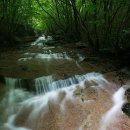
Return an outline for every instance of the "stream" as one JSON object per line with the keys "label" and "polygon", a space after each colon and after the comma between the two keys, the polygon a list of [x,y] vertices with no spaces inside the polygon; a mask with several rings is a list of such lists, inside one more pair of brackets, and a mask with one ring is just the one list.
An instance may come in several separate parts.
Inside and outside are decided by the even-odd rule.
{"label": "stream", "polygon": [[[85,60],[90,58],[90,55],[88,56],[85,49],[75,48],[71,48],[66,46],[56,45],[58,46],[47,45],[48,41],[53,42],[51,36],[46,39],[43,35],[37,39],[34,43],[30,43],[29,47],[23,48],[17,50],[13,50],[1,53],[0,58],[0,126],[0,130],[130,130],[130,120],[128,116],[122,112],[122,108],[124,104],[128,102],[125,93],[129,87],[129,85],[120,86],[116,81],[115,74],[111,75],[111,73],[103,75],[101,73],[104,68],[97,63],[97,65]],[[95,62],[99,59],[91,56]],[[109,79],[113,78],[114,82]]]}

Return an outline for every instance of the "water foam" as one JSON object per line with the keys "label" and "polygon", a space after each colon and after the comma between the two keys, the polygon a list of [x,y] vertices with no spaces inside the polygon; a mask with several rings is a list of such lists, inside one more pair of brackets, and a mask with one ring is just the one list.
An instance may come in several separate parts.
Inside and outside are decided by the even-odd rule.
{"label": "water foam", "polygon": [[[30,97],[27,99],[21,101],[19,109],[17,109],[17,111],[11,115],[10,114],[8,120],[5,124],[4,127],[10,130],[35,130],[40,119],[42,119],[47,120],[43,118],[45,118],[47,113],[51,111],[51,109],[56,108],[54,107],[58,108],[60,114],[61,113],[65,113],[66,109],[66,107],[65,106],[68,101],[72,103],[73,103],[78,100],[74,94],[78,86],[79,89],[82,89],[90,87],[94,87],[97,89],[101,89],[105,87],[108,82],[101,74],[97,73],[89,73],[79,78],[79,84],[72,84],[71,86],[67,87],[63,87],[55,91],[48,92],[44,95],[39,95]],[[21,126],[17,125],[17,121],[19,121],[19,117],[22,122],[26,121],[27,122],[20,125]],[[21,93],[25,93],[25,91],[22,91],[22,90],[17,93],[16,91],[16,96],[17,98],[17,94]],[[15,99],[13,105],[16,106],[15,101]],[[25,125],[28,124],[27,126]],[[88,85],[89,83],[89,87]],[[17,90],[13,90],[15,91]],[[10,94],[9,96],[11,96]]]}
{"label": "water foam", "polygon": [[[112,101],[113,99],[113,105],[112,107],[104,116],[101,123],[101,128],[98,130],[107,130],[109,129],[114,130],[117,128],[113,127],[119,122],[119,118],[123,113],[121,109],[123,105],[125,102],[125,98],[124,96],[125,92],[125,88],[121,87],[113,96]],[[118,127],[117,130],[119,130]]]}

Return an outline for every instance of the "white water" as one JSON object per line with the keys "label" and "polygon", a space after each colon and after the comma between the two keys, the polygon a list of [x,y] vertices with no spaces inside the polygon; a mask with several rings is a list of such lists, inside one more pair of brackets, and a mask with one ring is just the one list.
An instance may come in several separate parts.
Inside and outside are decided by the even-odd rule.
{"label": "white water", "polygon": [[92,84],[96,84],[99,88],[100,85],[100,87],[109,82],[101,75],[102,74],[96,73],[92,72],[94,73],[90,73],[83,75],[76,75],[67,79],[55,81],[54,80],[52,76],[45,76],[35,79],[35,86],[37,90],[37,93],[45,93],[47,92],[56,90],[61,88],[68,87],[72,85],[80,83],[86,80],[86,81],[90,81],[94,83]]}
{"label": "white water", "polygon": [[[83,89],[91,87],[98,90],[102,90],[106,87],[107,87],[109,83],[101,74],[97,73],[88,73],[90,74],[83,75],[81,76],[77,75],[71,78],[69,78],[65,80],[54,81],[53,77],[51,76],[42,77],[35,79],[35,85],[39,88],[37,91],[38,95],[36,95],[36,96],[28,92],[22,91],[24,90],[15,89],[15,88],[10,90],[5,96],[2,102],[2,106],[4,107],[7,114],[7,122],[3,123],[3,125],[0,129],[3,130],[54,130],[47,127],[46,127],[42,129],[40,128],[46,126],[46,120],[48,120],[47,116],[53,109],[57,111],[56,115],[60,114],[58,115],[65,117],[66,115],[66,105],[68,101],[73,104],[79,100],[74,94],[77,89]],[[113,127],[114,123],[118,123],[118,117],[123,114],[121,110],[121,108],[125,101],[124,98],[125,88],[122,87],[114,94],[112,99],[113,101],[113,105],[111,109],[105,114],[102,120],[100,129],[99,130],[123,130]],[[76,130],[85,130],[84,127],[84,122],[82,122],[78,127],[77,125]],[[89,105],[89,98],[88,100],[86,105]],[[56,130],[62,130],[61,128],[57,128]],[[44,87],[47,89],[42,90],[40,90],[44,88]],[[38,94],[42,92],[45,95],[41,94]],[[87,130],[91,130],[92,129],[87,129]],[[42,123],[40,123],[41,121],[42,119]],[[86,125],[87,121],[85,121]],[[51,123],[50,121],[50,125],[52,125]],[[71,129],[74,130],[76,129]],[[98,125],[97,128],[98,129]]]}
{"label": "white water", "polygon": [[49,54],[35,53],[26,53],[23,55],[24,57],[17,60],[19,61],[17,62],[26,61],[37,59],[38,61],[38,59],[42,60],[40,59],[45,60],[50,60],[48,61],[53,60],[73,60],[65,53],[67,52],[59,53],[53,53],[49,52]]}
{"label": "white water", "polygon": [[46,46],[46,43],[50,41],[53,41],[53,37],[51,36],[47,36],[47,38],[44,34],[38,38],[35,42],[31,44],[32,48],[34,46],[36,46],[40,48]]}
{"label": "white water", "polygon": [[[76,75],[72,77],[62,80],[59,80],[55,81],[52,75],[48,76],[45,76],[37,78],[32,81],[34,81],[36,94],[41,94],[45,93],[44,94],[51,91],[54,91],[61,88],[67,87],[72,85],[77,84],[83,81],[88,80],[92,82],[93,80],[94,84],[96,84],[100,86],[100,84],[102,85],[106,83],[108,83],[106,79],[104,79],[104,77],[100,74],[96,73],[92,72],[94,73],[91,73],[83,75]],[[18,79],[7,77],[5,77],[5,81],[7,88],[13,89],[18,88],[22,88],[24,87],[25,89],[24,79]],[[33,87],[33,84],[32,85]]]}
{"label": "white water", "polygon": [[[81,54],[83,53],[76,51],[78,52],[65,52],[65,51],[60,53],[56,53],[52,52],[53,51],[48,49],[50,48],[46,49],[48,50],[44,49],[43,53],[24,53],[22,57],[18,59],[18,62],[24,62],[34,60],[42,60],[51,61],[56,60],[57,62],[60,61],[72,61],[81,62],[86,58],[85,54]],[[75,53],[75,57],[74,58],[73,53]]]}
{"label": "white water", "polygon": [[35,83],[36,92],[37,94],[49,92],[51,88],[49,87],[51,83],[52,85],[53,80],[54,82],[53,76],[44,76],[42,77],[41,77],[34,79]]}
{"label": "white water", "polygon": [[113,99],[113,105],[112,107],[104,116],[101,123],[101,128],[98,130],[125,130],[123,129],[117,128],[114,126],[118,125],[119,121],[121,124],[120,119],[120,118],[123,114],[122,110],[121,109],[123,105],[126,101],[125,100],[124,93],[125,95],[125,88],[121,87],[113,96],[112,101]]}
{"label": "white water", "polygon": [[9,90],[9,93],[8,91],[2,101],[2,103],[1,103],[4,108],[6,108],[6,114],[9,115],[14,114],[18,109],[20,105],[19,103],[27,99],[28,98],[32,97],[32,94],[28,92],[24,91],[20,89],[15,89],[17,88]]}
{"label": "white water", "polygon": [[[8,94],[7,93],[5,97],[3,100],[2,104],[5,104],[5,107],[8,114],[8,120],[4,125],[2,128],[4,129],[2,130],[36,130],[36,128],[38,124],[39,119],[44,119],[44,115],[49,112],[51,108],[52,110],[54,106],[58,104],[60,113],[64,113],[66,111],[65,108],[65,103],[69,101],[74,102],[78,99],[74,96],[74,91],[78,88],[82,89],[87,87],[87,82],[91,82],[91,86],[89,87],[96,87],[97,89],[101,89],[108,83],[106,79],[100,74],[96,73],[91,73],[81,76],[75,76],[75,78],[73,82],[73,78],[67,79],[71,81],[70,82],[71,86],[67,86],[69,85],[65,83],[64,84],[62,87],[62,83],[67,81],[65,80],[61,81],[57,81],[51,84],[51,86],[55,86],[55,91],[48,92],[44,95],[33,96],[33,95],[29,93],[22,90],[15,89],[13,90],[11,89]],[[27,117],[26,115],[25,118],[20,120],[25,120],[28,125],[27,128],[25,124],[22,124],[22,126],[16,125],[17,119],[21,115],[24,113],[26,112],[24,111],[28,111]],[[43,79],[36,79],[37,81],[40,80],[43,82]],[[58,85],[61,85],[61,89],[60,90]],[[47,82],[47,83],[51,83],[52,81]],[[49,79],[50,80],[51,78],[52,77],[48,77]],[[75,84],[75,79],[77,80]],[[39,130],[38,127],[37,130]],[[78,85],[76,84],[79,83]],[[11,105],[11,109],[10,107]],[[33,125],[32,123],[33,121]]]}
{"label": "white water", "polygon": [[17,79],[8,77],[5,77],[5,82],[6,86],[10,89],[18,88],[22,88],[22,83],[21,79]]}

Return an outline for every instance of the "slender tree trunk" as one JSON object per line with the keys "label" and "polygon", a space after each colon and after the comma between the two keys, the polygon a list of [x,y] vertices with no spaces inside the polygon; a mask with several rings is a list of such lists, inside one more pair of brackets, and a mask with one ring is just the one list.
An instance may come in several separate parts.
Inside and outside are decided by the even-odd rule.
{"label": "slender tree trunk", "polygon": [[96,4],[97,6],[97,0],[93,0],[93,4],[95,9],[94,10],[94,16],[93,14],[94,18],[94,26],[95,40],[95,51],[99,51],[100,47],[99,43],[99,39],[97,31],[97,9]]}
{"label": "slender tree trunk", "polygon": [[78,15],[79,15],[76,5],[76,1],[75,0],[71,0],[73,10],[74,16],[75,28],[77,40],[80,40],[80,35],[79,22],[78,17],[79,19]]}

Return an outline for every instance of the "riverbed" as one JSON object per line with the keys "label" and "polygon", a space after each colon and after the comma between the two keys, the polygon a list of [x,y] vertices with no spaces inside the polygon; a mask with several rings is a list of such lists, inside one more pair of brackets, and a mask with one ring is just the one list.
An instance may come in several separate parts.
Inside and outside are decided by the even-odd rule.
{"label": "riverbed", "polygon": [[[124,123],[120,126],[118,123],[112,127],[108,128],[109,124],[106,123],[102,124],[102,120],[107,111],[111,110],[113,105],[112,97],[121,87],[125,83],[117,73],[118,72],[114,66],[106,60],[102,59],[99,57],[89,53],[91,51],[87,47],[81,48],[74,44],[66,45],[50,45],[48,46],[43,44],[39,46],[35,45],[31,43],[27,43],[29,44],[25,47],[16,48],[11,50],[7,49],[6,52],[2,52],[0,56],[0,92],[1,96],[0,98],[1,102],[0,106],[0,110],[3,114],[0,118],[0,129],[3,130],[96,130],[104,128],[103,130],[115,130],[115,126],[119,126],[118,130],[128,130],[129,127],[124,126]],[[118,109],[118,110],[122,120],[129,126],[129,120],[125,114],[120,114],[122,105]],[[119,95],[124,102],[126,102],[124,95]],[[105,127],[104,124],[108,124]]]}

